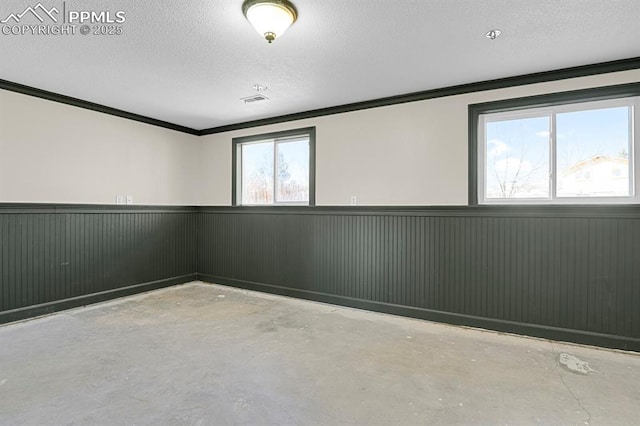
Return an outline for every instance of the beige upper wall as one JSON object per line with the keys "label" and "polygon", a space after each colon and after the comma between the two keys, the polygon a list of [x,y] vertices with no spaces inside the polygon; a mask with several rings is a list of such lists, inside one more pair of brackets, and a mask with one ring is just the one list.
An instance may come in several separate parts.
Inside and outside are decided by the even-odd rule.
{"label": "beige upper wall", "polygon": [[116,195],[133,195],[135,204],[170,205],[231,205],[231,139],[236,137],[311,126],[316,126],[316,201],[318,205],[349,205],[351,195],[356,195],[360,205],[465,205],[467,201],[467,108],[469,104],[525,96],[640,81],[640,69],[622,72],[448,97],[333,115],[198,137],[96,112],[6,91],[0,90],[0,202],[87,203],[114,204]]}
{"label": "beige upper wall", "polygon": [[357,196],[360,205],[466,205],[468,201],[468,105],[496,100],[640,81],[640,69],[622,72],[564,80],[460,95],[283,123],[211,135],[202,137],[203,145],[200,160],[200,201],[202,205],[231,205],[231,138],[311,126],[316,126],[316,205],[349,205],[351,195]]}
{"label": "beige upper wall", "polygon": [[0,202],[79,203],[114,204],[116,195],[132,195],[134,204],[161,205],[198,205],[198,191],[200,143],[198,137],[109,115],[7,91],[0,90]]}

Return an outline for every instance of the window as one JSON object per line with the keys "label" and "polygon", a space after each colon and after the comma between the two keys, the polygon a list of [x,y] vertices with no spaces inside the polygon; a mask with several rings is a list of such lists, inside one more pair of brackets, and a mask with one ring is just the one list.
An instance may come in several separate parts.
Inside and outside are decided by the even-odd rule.
{"label": "window", "polygon": [[315,128],[308,128],[233,139],[233,186],[232,191],[233,205],[315,205]]}
{"label": "window", "polygon": [[[470,123],[477,131],[470,133],[470,204],[537,204],[633,203],[640,202],[640,169],[636,163],[640,153],[635,151],[637,132],[640,128],[636,111],[640,103],[640,84],[628,85],[505,101],[470,106]],[[636,92],[629,96],[630,86]],[[614,96],[618,91],[623,96]]]}

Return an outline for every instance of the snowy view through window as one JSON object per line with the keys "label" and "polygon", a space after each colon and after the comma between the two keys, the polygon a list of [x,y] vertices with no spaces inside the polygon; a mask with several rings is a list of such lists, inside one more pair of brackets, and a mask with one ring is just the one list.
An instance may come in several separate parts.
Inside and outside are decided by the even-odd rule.
{"label": "snowy view through window", "polygon": [[309,141],[307,137],[291,139],[248,143],[242,145],[241,154],[242,204],[249,205],[256,205],[282,203],[307,203],[309,199]]}

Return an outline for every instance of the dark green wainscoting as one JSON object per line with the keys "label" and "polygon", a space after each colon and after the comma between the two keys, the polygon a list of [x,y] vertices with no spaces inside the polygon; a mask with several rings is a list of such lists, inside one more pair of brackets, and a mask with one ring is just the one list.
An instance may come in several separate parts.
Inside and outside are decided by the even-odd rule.
{"label": "dark green wainscoting", "polygon": [[0,323],[8,322],[197,279],[206,281],[412,317],[589,344],[640,351],[640,206],[492,207],[394,208],[362,207],[295,207],[267,208],[219,207],[158,207],[0,204]]}
{"label": "dark green wainscoting", "polygon": [[21,319],[193,280],[197,269],[196,238],[197,212],[194,208],[111,206],[0,204],[0,323]]}
{"label": "dark green wainscoting", "polygon": [[432,320],[583,343],[640,351],[640,208],[633,206],[608,207],[598,206],[563,206],[526,207],[518,208],[491,207],[411,208],[200,208],[198,229],[198,277],[206,281],[372,310]]}

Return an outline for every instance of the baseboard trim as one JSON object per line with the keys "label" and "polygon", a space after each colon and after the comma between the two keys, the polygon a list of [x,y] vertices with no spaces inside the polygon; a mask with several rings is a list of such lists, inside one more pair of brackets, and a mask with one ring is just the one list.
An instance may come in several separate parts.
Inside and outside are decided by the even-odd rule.
{"label": "baseboard trim", "polygon": [[8,323],[50,314],[56,312],[101,302],[118,298],[185,283],[196,280],[196,274],[189,274],[170,278],[143,283],[125,287],[90,294],[37,305],[28,306],[23,308],[0,312],[0,324]]}
{"label": "baseboard trim", "polygon": [[509,321],[427,309],[335,295],[325,293],[255,282],[198,273],[197,280],[210,283],[226,285],[251,290],[332,304],[383,313],[426,320],[454,325],[474,327],[506,333],[510,333],[567,342],[631,351],[640,352],[640,339],[621,336],[589,332],[585,331]]}

